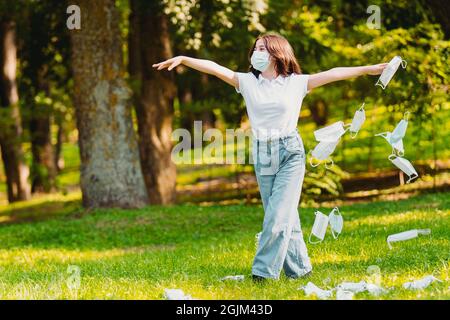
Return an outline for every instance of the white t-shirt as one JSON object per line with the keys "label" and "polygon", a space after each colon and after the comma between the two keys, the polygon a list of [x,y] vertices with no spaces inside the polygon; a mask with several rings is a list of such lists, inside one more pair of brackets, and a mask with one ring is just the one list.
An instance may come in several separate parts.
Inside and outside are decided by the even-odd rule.
{"label": "white t-shirt", "polygon": [[258,80],[253,73],[249,72],[248,73],[236,72],[239,82],[239,91],[236,87],[235,90],[243,96],[246,106],[254,138],[265,141],[269,138],[274,138],[283,137],[296,130],[301,107],[303,99],[308,92],[307,87],[309,74],[297,74],[293,73],[286,77],[279,75],[276,79],[268,80],[259,74]]}

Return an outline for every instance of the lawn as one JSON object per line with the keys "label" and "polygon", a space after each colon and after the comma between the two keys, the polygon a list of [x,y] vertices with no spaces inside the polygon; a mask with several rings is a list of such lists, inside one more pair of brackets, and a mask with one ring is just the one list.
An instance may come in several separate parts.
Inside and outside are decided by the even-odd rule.
{"label": "lawn", "polygon": [[[310,299],[298,288],[310,281],[323,288],[332,288],[343,281],[367,281],[371,276],[367,271],[368,266],[377,265],[381,272],[381,286],[392,289],[378,299],[449,299],[450,207],[450,193],[426,194],[399,201],[362,203],[339,206],[344,218],[344,231],[338,240],[333,239],[328,229],[324,243],[308,246],[314,269],[313,275],[308,279],[289,280],[283,276],[277,281],[270,281],[263,285],[250,281],[251,264],[255,251],[255,234],[261,230],[263,211],[261,205],[223,205],[201,206],[197,205],[151,206],[136,210],[107,209],[87,211],[80,208],[80,193],[70,193],[65,196],[50,196],[8,206],[0,206],[0,299],[163,299],[164,288],[178,288],[198,299]],[[390,234],[416,228],[431,228],[432,235],[394,244],[391,251],[386,244],[386,237]],[[442,280],[421,291],[411,291],[401,288],[404,282],[420,278],[430,273]],[[314,208],[299,208],[305,240],[312,228]],[[247,276],[243,282],[222,282],[221,277],[241,274]],[[377,299],[366,293],[355,294],[355,299]],[[332,208],[322,208],[325,214]]]}

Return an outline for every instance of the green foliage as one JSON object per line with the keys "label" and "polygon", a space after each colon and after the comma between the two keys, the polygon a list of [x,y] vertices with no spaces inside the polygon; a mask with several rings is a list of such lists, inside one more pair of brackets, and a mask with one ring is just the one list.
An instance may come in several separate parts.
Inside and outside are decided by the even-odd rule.
{"label": "green foliage", "polygon": [[[70,46],[69,35],[66,25],[66,12],[67,4],[63,1],[52,0],[50,1],[25,1],[27,6],[17,11],[17,27],[19,48],[18,57],[20,64],[18,75],[19,96],[21,100],[21,112],[25,123],[28,124],[32,115],[48,114],[53,115],[57,123],[65,123],[68,130],[74,130],[72,102],[70,94],[73,84],[71,72]],[[29,128],[26,124],[25,129]]]}
{"label": "green foliage", "polygon": [[342,194],[343,190],[342,186],[340,181],[344,178],[350,176],[344,171],[335,163],[330,169],[326,169],[324,165],[321,165],[315,168],[312,168],[308,166],[306,176],[305,174],[304,182],[302,190],[302,200],[305,204],[312,200],[318,200],[319,196],[328,195],[338,196]]}
{"label": "green foliage", "polygon": [[[287,38],[293,47],[304,73],[314,73],[335,67],[365,65],[387,62],[397,54],[408,62],[407,70],[399,69],[385,91],[374,85],[378,77],[366,76],[355,80],[338,82],[314,90],[305,99],[300,124],[313,120],[307,110],[319,102],[323,103],[329,109],[328,122],[345,119],[349,122],[356,107],[366,102],[368,112],[375,114],[366,124],[371,134],[393,127],[406,110],[410,111],[412,125],[408,131],[407,144],[420,146],[416,153],[407,155],[414,158],[429,159],[445,150],[445,138],[448,134],[449,104],[447,100],[449,78],[448,49],[450,44],[428,3],[422,0],[411,1],[372,1],[381,8],[381,29],[369,29],[366,24],[369,15],[366,11],[369,4],[365,1],[290,1],[285,0],[269,1],[182,1],[166,0],[166,10],[173,24],[176,53],[214,60],[234,70],[245,71],[248,66],[248,50],[255,36],[264,31],[277,31]],[[182,92],[191,90],[194,104],[179,102],[179,117],[200,119],[200,111],[211,110],[225,126],[236,126],[247,117],[243,100],[234,90],[219,80],[213,78],[199,88],[201,76],[193,71],[186,71],[178,76],[178,86]],[[382,145],[378,139],[374,142],[367,136],[362,140],[351,141],[338,152],[338,160],[346,154],[350,156],[342,168],[348,170],[371,168],[370,157],[379,157],[375,149]],[[314,128],[308,125],[308,131],[303,130],[303,136],[309,135]],[[355,164],[355,155],[365,160]],[[352,152],[352,147],[358,147],[358,153]]]}
{"label": "green foliage", "polygon": [[[310,112],[320,102],[328,108],[327,124],[342,119],[348,123],[357,107],[366,102],[367,119],[362,131],[355,140],[347,139],[337,150],[333,158],[342,172],[325,171],[320,167],[315,169],[308,167],[304,190],[306,198],[327,195],[337,195],[341,191],[340,180],[345,176],[344,172],[359,172],[393,167],[386,158],[390,150],[383,139],[372,137],[376,133],[392,129],[406,110],[412,111],[405,141],[406,156],[410,161],[448,160],[450,105],[448,101],[449,65],[449,40],[438,14],[427,0],[404,1],[376,1],[266,0],[162,0],[158,2],[141,2],[146,5],[156,6],[169,20],[171,41],[174,53],[212,60],[237,71],[246,71],[249,65],[248,51],[257,34],[268,31],[276,31],[286,37],[292,45],[304,73],[314,73],[335,67],[365,65],[388,61],[395,55],[401,55],[408,63],[407,68],[398,70],[385,91],[374,85],[378,77],[365,76],[355,80],[338,82],[313,90],[304,100],[299,123],[307,151],[316,145],[311,132],[317,128]],[[50,114],[55,122],[63,126],[67,136],[76,136],[75,116],[70,95],[73,85],[70,67],[70,47],[69,36],[65,23],[67,2],[55,0],[44,1],[18,0],[0,2],[0,19],[13,19],[17,25],[19,52],[18,78],[20,105],[25,129],[24,142],[31,141],[28,128],[31,112]],[[180,68],[176,77],[178,96],[175,100],[175,128],[191,123],[208,114],[219,128],[239,127],[247,117],[243,99],[234,89],[213,76],[206,76],[194,71]],[[128,0],[115,0],[121,16],[120,29],[123,41],[124,60],[127,65],[130,5]],[[370,3],[381,7],[381,30],[369,29],[366,24],[369,14],[365,11]],[[68,171],[63,171],[61,181],[72,182],[77,180],[78,160],[65,159],[77,163]],[[49,89],[38,85],[41,71]],[[0,116],[0,122],[7,126],[8,116]],[[181,171],[181,180],[185,181],[186,172]],[[223,169],[224,175],[229,176],[231,170]],[[140,83],[131,83],[135,90]]]}

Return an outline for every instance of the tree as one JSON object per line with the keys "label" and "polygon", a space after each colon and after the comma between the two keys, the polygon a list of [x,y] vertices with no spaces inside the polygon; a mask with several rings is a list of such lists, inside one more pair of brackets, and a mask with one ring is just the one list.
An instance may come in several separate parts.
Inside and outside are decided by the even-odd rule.
{"label": "tree", "polygon": [[81,30],[71,30],[72,54],[72,64],[74,80],[74,104],[76,109],[77,125],[79,133],[79,141],[81,165],[81,176],[80,181],[83,199],[83,205],[87,207],[139,207],[149,202],[140,165],[138,148],[132,124],[131,113],[128,103],[130,91],[124,80],[122,45],[119,28],[119,17],[114,0],[80,0],[71,2],[81,8]]}
{"label": "tree", "polygon": [[[58,125],[58,137],[60,136],[62,124],[61,118],[54,109],[54,92],[59,89],[67,90],[67,77],[61,76],[67,74],[65,65],[61,63],[63,57],[67,65],[70,61],[68,55],[69,41],[65,18],[60,12],[65,12],[66,7],[64,2],[53,0],[42,2],[27,1],[21,11],[22,21],[18,27],[20,40],[19,59],[23,60],[22,67],[21,80],[19,86],[23,93],[20,97],[23,101],[25,117],[28,121],[28,126],[30,130],[31,148],[33,162],[31,168],[32,192],[50,192],[55,189],[55,182],[57,171],[57,155],[52,144],[51,126],[53,118]],[[35,25],[41,25],[37,29]],[[63,50],[58,46],[64,46]]]}
{"label": "tree", "polygon": [[27,180],[29,175],[29,169],[25,163],[24,156],[21,145],[22,129],[20,112],[18,103],[19,101],[16,79],[17,51],[16,40],[16,31],[15,22],[5,18],[0,17],[0,109],[1,113],[0,120],[0,143],[7,182],[8,201],[11,202],[28,199],[30,196],[30,187]]}
{"label": "tree", "polygon": [[173,73],[155,71],[151,64],[173,57],[167,19],[163,12],[163,7],[160,1],[151,1],[131,0],[130,5],[131,9],[130,20],[129,49],[129,70],[132,81],[135,85],[135,103],[138,124],[140,153],[143,172],[147,187],[150,202],[154,204],[166,204],[171,203],[175,200],[176,168],[171,159],[172,142],[171,140],[173,113],[173,102],[177,91],[173,81]]}

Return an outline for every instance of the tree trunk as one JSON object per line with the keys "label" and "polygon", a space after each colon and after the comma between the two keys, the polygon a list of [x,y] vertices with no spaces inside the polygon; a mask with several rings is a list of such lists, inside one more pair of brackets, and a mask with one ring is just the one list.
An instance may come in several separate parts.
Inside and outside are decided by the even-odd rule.
{"label": "tree trunk", "polygon": [[54,147],[54,164],[58,174],[59,173],[61,172],[65,165],[64,158],[62,155],[62,147],[64,140],[64,131],[63,120],[61,115],[57,115],[55,118],[57,127],[57,132],[56,143]]}
{"label": "tree trunk", "polygon": [[135,135],[132,124],[131,111],[128,104],[130,91],[124,80],[124,70],[122,58],[122,44],[119,27],[119,17],[114,0],[79,0],[71,2],[81,8],[81,30],[71,30],[72,52],[72,63],[74,79],[74,104],[76,109],[81,165],[81,174],[80,181],[84,207],[120,207],[125,208],[142,206],[149,202],[139,160],[139,153]]}
{"label": "tree trunk", "polygon": [[375,118],[375,113],[376,112],[372,111],[370,117],[370,123],[368,123],[371,132],[369,140],[368,149],[367,167],[367,171],[369,172],[373,171],[374,167],[373,163],[374,157],[374,153],[375,139],[379,139],[379,137],[375,137],[376,131],[375,122],[376,116]]}
{"label": "tree trunk", "polygon": [[20,113],[18,102],[18,93],[16,81],[17,50],[16,43],[15,23],[10,21],[0,21],[0,109],[1,113],[0,118],[0,144],[7,183],[8,202],[30,199],[30,187],[28,181],[29,169],[25,163],[21,145],[22,129]]}
{"label": "tree trunk", "polygon": [[[55,188],[55,182],[57,171],[55,164],[53,147],[51,142],[50,111],[46,105],[38,105],[33,100],[30,124],[30,130],[32,149],[33,161],[31,173],[32,179],[32,192],[52,192]],[[37,92],[44,92],[48,97],[50,90],[47,78],[47,66],[39,66],[36,78],[36,84]]]}
{"label": "tree trunk", "polygon": [[[215,124],[216,118],[212,110],[210,109],[206,109],[201,112],[200,116],[202,123],[202,127],[204,131],[205,131],[211,128],[215,128]],[[201,84],[203,88],[207,88],[209,85],[209,77],[207,74],[203,73],[201,75]]]}
{"label": "tree trunk", "polygon": [[[347,170],[347,164],[345,154],[345,150],[347,146],[347,138],[345,134],[343,137],[342,135],[342,144],[340,149],[339,147],[339,152],[341,156],[341,161],[340,165],[342,169]],[[349,117],[349,105],[347,104],[345,104],[344,110],[343,119],[348,119]]]}
{"label": "tree trunk", "polygon": [[427,3],[426,4],[431,10],[434,15],[434,17],[440,24],[444,32],[447,39],[450,37],[450,4],[448,1],[444,0],[429,0],[425,2]]}
{"label": "tree trunk", "polygon": [[322,100],[318,100],[309,104],[310,109],[312,118],[315,123],[318,127],[324,126],[327,122],[328,118],[328,105]]}
{"label": "tree trunk", "polygon": [[179,87],[178,94],[178,98],[180,103],[180,107],[182,111],[180,118],[180,126],[186,129],[190,132],[193,132],[193,127],[195,116],[189,108],[190,105],[193,101],[193,94],[190,86],[186,85],[186,86]]}
{"label": "tree trunk", "polygon": [[135,90],[135,102],[138,125],[141,162],[149,197],[152,204],[167,204],[175,202],[176,168],[171,159],[172,142],[171,138],[173,114],[173,102],[176,95],[176,89],[173,79],[173,73],[153,69],[152,64],[172,57],[167,18],[163,13],[163,7],[159,1],[153,1],[131,0],[130,4],[131,10],[130,21],[129,58],[130,64],[129,68],[132,82],[136,84]]}

